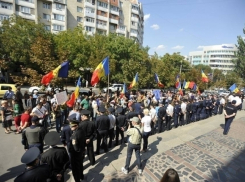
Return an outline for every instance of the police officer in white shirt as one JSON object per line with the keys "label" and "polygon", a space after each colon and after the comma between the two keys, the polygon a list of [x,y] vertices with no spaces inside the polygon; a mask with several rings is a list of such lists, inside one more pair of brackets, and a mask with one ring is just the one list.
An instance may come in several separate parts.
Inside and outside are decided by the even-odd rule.
{"label": "police officer in white shirt", "polygon": [[172,104],[173,103],[169,103],[169,104],[166,110],[166,130],[171,130],[171,120],[173,116],[174,108]]}

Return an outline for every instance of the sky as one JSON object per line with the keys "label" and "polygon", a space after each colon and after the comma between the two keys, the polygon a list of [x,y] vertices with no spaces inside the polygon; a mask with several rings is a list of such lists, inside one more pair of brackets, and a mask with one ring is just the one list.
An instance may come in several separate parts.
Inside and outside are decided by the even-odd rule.
{"label": "sky", "polygon": [[201,47],[206,46],[224,44],[237,44],[237,36],[241,36],[244,37],[243,30],[245,27],[245,0],[138,0],[143,5],[144,17],[144,35],[143,46],[150,46],[149,54],[152,55],[156,52],[158,55],[162,56],[167,53],[171,54],[175,52],[180,52],[181,55],[185,56],[189,55],[189,52],[194,51],[202,50]]}

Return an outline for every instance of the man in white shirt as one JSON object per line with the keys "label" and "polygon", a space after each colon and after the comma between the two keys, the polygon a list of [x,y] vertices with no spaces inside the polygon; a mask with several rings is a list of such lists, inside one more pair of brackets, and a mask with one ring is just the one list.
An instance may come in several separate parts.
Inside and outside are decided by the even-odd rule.
{"label": "man in white shirt", "polygon": [[225,103],[225,101],[224,96],[221,96],[220,100],[219,113],[220,114],[224,113],[223,112],[223,110]]}
{"label": "man in white shirt", "polygon": [[93,114],[93,119],[95,119],[97,115],[98,106],[96,100],[97,99],[93,97],[92,99],[92,103],[91,106],[92,104]]}
{"label": "man in white shirt", "polygon": [[167,131],[171,130],[171,120],[173,116],[174,108],[172,104],[170,102],[166,110],[166,130],[169,130]]}
{"label": "man in white shirt", "polygon": [[241,99],[237,93],[233,100],[236,100],[236,105],[235,105],[237,108],[237,110],[240,110],[240,106],[242,103]]}
{"label": "man in white shirt", "polygon": [[234,96],[232,94],[230,95],[229,95],[228,99],[228,103],[230,103],[234,100]]}
{"label": "man in white shirt", "polygon": [[179,123],[180,121],[179,126],[181,126],[185,125],[184,120],[186,112],[186,108],[187,104],[186,105],[187,101],[185,98],[181,104],[181,113],[179,121]]}
{"label": "man in white shirt", "polygon": [[32,109],[32,111],[30,115],[33,116],[37,116],[39,119],[39,123],[45,127],[47,127],[46,120],[46,118],[45,118],[48,113],[47,109],[44,107],[42,101],[40,101],[36,106],[36,107]]}

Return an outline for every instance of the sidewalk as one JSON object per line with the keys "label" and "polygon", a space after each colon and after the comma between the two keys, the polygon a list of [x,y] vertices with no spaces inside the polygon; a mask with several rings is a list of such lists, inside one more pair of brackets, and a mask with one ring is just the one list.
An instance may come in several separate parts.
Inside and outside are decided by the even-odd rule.
{"label": "sidewalk", "polygon": [[[185,182],[196,181],[218,181],[222,182],[227,181],[244,181],[245,175],[245,111],[238,111],[237,115],[231,126],[229,134],[225,136],[223,135],[224,117],[223,115],[219,115],[194,123],[174,129],[170,131],[154,135],[149,137],[149,144],[148,151],[141,155],[143,163],[143,174],[139,176],[135,161],[135,155],[132,156],[130,172],[127,176],[121,172],[121,167],[125,165],[127,146],[115,147],[106,154],[103,153],[96,157],[96,164],[93,166],[89,166],[88,159],[85,157],[84,164],[85,168],[84,172],[86,180],[83,181],[93,182],[97,182],[101,181],[106,182],[129,182],[133,181],[144,182],[158,182],[166,170],[171,167],[177,170],[180,177],[181,181]],[[68,172],[67,177],[67,181],[74,182],[71,172]]]}

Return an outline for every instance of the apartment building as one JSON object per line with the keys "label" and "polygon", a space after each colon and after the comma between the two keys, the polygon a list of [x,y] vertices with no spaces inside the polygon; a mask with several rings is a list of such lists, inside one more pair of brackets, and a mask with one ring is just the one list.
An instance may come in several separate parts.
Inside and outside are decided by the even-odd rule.
{"label": "apartment building", "polygon": [[196,65],[201,64],[208,65],[213,69],[219,69],[225,72],[234,69],[234,65],[232,61],[234,58],[235,60],[235,52],[237,51],[237,47],[233,44],[223,44],[221,45],[203,46],[202,51],[194,51],[189,53],[189,57],[188,59],[192,65]]}
{"label": "apartment building", "polygon": [[144,16],[142,4],[137,1],[139,0],[0,0],[0,27],[1,25],[1,20],[8,19],[13,13],[26,19],[45,24],[45,29],[54,33],[76,27],[77,26],[82,25],[87,33],[91,35],[98,33],[107,35],[110,33],[117,33],[118,35],[133,39],[140,44],[143,45],[144,23]]}

